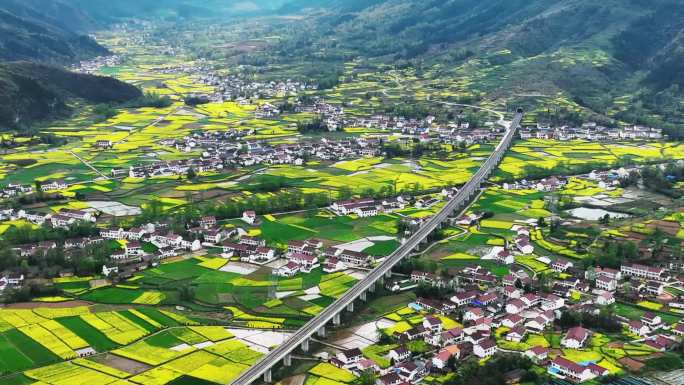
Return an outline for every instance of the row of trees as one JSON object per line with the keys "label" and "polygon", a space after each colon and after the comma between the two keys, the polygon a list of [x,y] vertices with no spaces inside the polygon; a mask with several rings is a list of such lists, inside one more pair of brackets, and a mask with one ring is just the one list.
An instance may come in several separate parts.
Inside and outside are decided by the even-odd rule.
{"label": "row of trees", "polygon": [[596,257],[595,261],[599,266],[619,269],[621,264],[626,260],[631,262],[639,258],[638,246],[634,242],[628,241],[619,241],[609,240],[604,242],[600,251]]}
{"label": "row of trees", "polygon": [[614,309],[611,306],[601,309],[600,313],[596,315],[591,313],[568,311],[563,312],[560,318],[555,321],[562,329],[566,330],[573,327],[578,326],[607,333],[618,333],[622,331],[622,326],[615,315]]}
{"label": "row of trees", "polygon": [[499,385],[507,383],[506,374],[514,370],[524,370],[520,383],[536,383],[540,380],[538,374],[531,370],[533,363],[527,358],[521,355],[515,354],[497,354],[489,360],[484,365],[480,365],[477,359],[473,358],[467,360],[459,364],[459,369],[454,376],[448,379],[444,385]]}

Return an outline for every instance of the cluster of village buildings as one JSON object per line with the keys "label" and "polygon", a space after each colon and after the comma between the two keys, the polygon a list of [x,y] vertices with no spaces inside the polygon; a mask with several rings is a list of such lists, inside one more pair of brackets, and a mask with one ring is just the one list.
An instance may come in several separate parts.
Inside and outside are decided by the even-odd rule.
{"label": "cluster of village buildings", "polygon": [[245,103],[250,100],[255,100],[280,97],[295,96],[304,91],[318,89],[317,85],[290,79],[274,81],[260,81],[249,79],[236,74],[222,74],[214,70],[206,61],[201,60],[189,65],[167,70],[170,73],[180,73],[185,75],[196,76],[200,83],[214,87],[214,92],[207,97],[213,102],[235,101]]}
{"label": "cluster of village buildings", "polygon": [[458,192],[458,188],[446,188],[442,190],[441,195],[430,195],[417,199],[407,196],[402,196],[390,197],[378,200],[371,198],[361,198],[334,202],[329,208],[331,212],[339,216],[355,215],[361,218],[372,217],[382,213],[389,213],[412,206],[419,209],[429,209],[443,201],[442,197],[447,200],[451,198]]}
{"label": "cluster of village buildings", "polygon": [[86,222],[95,223],[97,219],[96,214],[90,211],[82,210],[76,210],[63,208],[55,213],[47,213],[23,209],[16,210],[11,208],[4,208],[0,210],[0,220],[25,220],[39,226],[46,224],[50,224],[54,228],[58,228],[67,229],[78,222]]}
{"label": "cluster of village buildings", "polygon": [[119,55],[114,54],[114,55],[103,56],[99,56],[91,59],[80,61],[77,66],[73,67],[73,71],[81,73],[91,74],[95,74],[99,72],[102,68],[109,67],[115,67],[121,65],[123,62],[123,57]]}
{"label": "cluster of village buildings", "polygon": [[593,141],[624,140],[657,140],[663,138],[663,134],[662,129],[655,128],[637,125],[618,128],[610,128],[598,125],[592,122],[588,122],[579,127],[571,127],[567,126],[557,127],[552,127],[539,125],[532,127],[525,127],[519,131],[521,139],[543,139],[548,140],[552,139],[564,141],[579,139]]}
{"label": "cluster of village buildings", "polygon": [[110,174],[114,177],[128,176],[138,178],[161,176],[184,175],[191,169],[198,173],[212,171],[218,171],[229,168],[246,167],[257,165],[303,165],[306,159],[329,161],[335,161],[377,156],[381,154],[381,140],[370,138],[352,138],[340,140],[330,140],[324,139],[316,142],[289,144],[270,145],[258,142],[246,142],[241,145],[231,140],[222,141],[210,135],[204,134],[205,139],[208,135],[214,138],[206,141],[191,137],[184,138],[182,142],[170,141],[164,142],[168,145],[185,149],[202,148],[202,156],[198,158],[170,161],[162,161],[131,166],[127,169],[121,168],[113,168]]}
{"label": "cluster of village buildings", "polygon": [[[609,375],[609,369],[592,362],[577,363],[562,354],[554,354],[549,347],[538,345],[523,351],[511,350],[504,344],[524,342],[528,336],[555,328],[554,321],[567,310],[598,314],[601,308],[615,303],[615,293],[620,282],[629,278],[635,287],[645,287],[654,282],[664,284],[671,280],[668,270],[635,264],[625,264],[620,269],[598,268],[590,272],[575,268],[570,261],[558,260],[552,263],[552,268],[560,274],[549,293],[535,291],[533,278],[523,270],[513,271],[501,279],[480,266],[455,269],[448,278],[423,271],[413,271],[409,278],[413,283],[454,289],[451,296],[445,299],[419,298],[408,306],[424,314],[423,320],[408,330],[394,333],[391,337],[400,345],[388,351],[384,357],[392,362],[389,368],[382,368],[358,349],[343,350],[329,361],[332,365],[352,371],[358,375],[363,371],[372,370],[378,375],[377,385],[416,384],[428,375],[446,373],[450,365],[471,356],[484,360],[500,351],[524,355],[538,365],[545,367],[550,375],[577,383]],[[646,311],[637,321],[617,316],[627,335],[657,351],[663,352],[675,348],[684,334],[684,322],[669,326],[655,313]],[[585,349],[591,347],[592,329],[576,326],[563,332],[559,343],[563,349]],[[414,354],[409,348],[411,341],[424,341],[430,347],[428,354]],[[442,317],[454,317],[461,313],[463,326],[446,329]],[[573,289],[582,292],[583,301],[571,301],[570,293]],[[654,298],[659,292],[643,291],[644,298]],[[386,284],[389,289],[397,287],[393,281]]]}
{"label": "cluster of village buildings", "polygon": [[19,196],[31,194],[35,192],[35,188],[31,185],[13,184],[9,184],[0,190],[0,199],[9,199],[14,198]]}
{"label": "cluster of village buildings", "polygon": [[[380,138],[372,137],[363,138],[359,137],[351,137],[337,140],[325,138],[321,139],[294,143],[270,144],[254,141],[245,142],[241,144],[229,141],[219,141],[211,143],[196,143],[203,151],[203,156],[211,158],[221,158],[238,165],[271,164],[290,164],[301,165],[304,158],[329,161],[377,156],[381,153],[381,146],[382,142]],[[186,136],[184,146],[192,146],[193,139]]]}

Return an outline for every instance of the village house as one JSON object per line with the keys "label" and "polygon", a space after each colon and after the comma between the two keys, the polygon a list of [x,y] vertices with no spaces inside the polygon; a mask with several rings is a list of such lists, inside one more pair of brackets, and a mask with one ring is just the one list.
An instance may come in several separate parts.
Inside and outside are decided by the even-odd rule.
{"label": "village house", "polygon": [[442,332],[442,328],[443,328],[442,322],[439,318],[432,316],[425,316],[422,322],[423,327],[430,333],[434,335],[438,335]]}
{"label": "village house", "polygon": [[388,354],[389,359],[394,362],[401,362],[407,360],[411,357],[411,352],[403,345],[396,348],[391,349]]}
{"label": "village house", "polygon": [[224,258],[230,258],[234,256],[241,257],[249,256],[252,250],[253,250],[257,247],[244,244],[237,244],[229,242],[223,242],[221,246],[222,250],[221,256]]}
{"label": "village house", "polygon": [[253,211],[245,211],[242,216],[242,220],[246,223],[250,225],[254,225],[255,222],[257,217],[255,212]]}
{"label": "village house", "polygon": [[561,345],[567,348],[578,349],[583,348],[586,344],[590,336],[590,331],[579,326],[577,327],[570,328],[561,340]]}
{"label": "village house", "polygon": [[6,287],[20,287],[22,286],[25,279],[25,278],[24,274],[20,273],[10,273],[5,277],[7,283]]}
{"label": "village house", "polygon": [[422,298],[420,297],[416,299],[415,304],[420,307],[428,311],[444,315],[452,313],[456,308],[455,304],[454,304],[449,301],[433,300],[434,299]]}
{"label": "village house", "polygon": [[527,321],[524,326],[529,330],[535,332],[539,333],[543,331],[553,322],[554,318],[552,311],[542,313],[533,319]]}
{"label": "village house", "polygon": [[41,191],[45,192],[50,191],[54,191],[63,190],[67,188],[69,186],[61,179],[54,179],[52,180],[48,180],[40,184]]}
{"label": "village house", "polygon": [[155,254],[155,258],[161,260],[178,256],[179,254],[178,250],[176,248],[169,246],[165,246],[167,247],[160,247]]}
{"label": "village house", "polygon": [[302,272],[309,272],[314,269],[320,266],[318,258],[314,256],[300,253],[295,253],[288,256],[288,260],[295,263],[299,265]]}
{"label": "village house", "polygon": [[356,209],[368,207],[375,207],[375,200],[371,198],[364,198],[362,199],[348,200],[346,201],[334,202],[330,207],[331,210],[338,215],[342,216],[349,215],[355,212]]}
{"label": "village house", "polygon": [[255,247],[261,247],[266,245],[266,241],[263,239],[256,237],[249,236],[245,235],[240,238],[239,243],[241,244],[250,246]]}
{"label": "village house", "polygon": [[432,358],[432,367],[441,370],[445,368],[448,364],[449,360],[453,355],[452,352],[446,349],[440,349]]}
{"label": "village house", "polygon": [[[130,240],[139,241],[147,234],[147,230],[143,228],[137,227],[133,227],[128,230],[124,231],[118,230],[120,231],[120,235],[118,236],[122,236],[126,239]],[[112,238],[115,239],[122,239],[120,238]]]}
{"label": "village house", "polygon": [[212,228],[217,225],[217,221],[215,217],[213,216],[204,216],[200,219],[199,223],[200,227],[207,229]]}
{"label": "village house", "polygon": [[480,342],[473,345],[473,354],[480,358],[485,358],[489,357],[493,355],[497,352],[498,348],[495,341],[490,339],[486,339]]}
{"label": "village house", "polygon": [[207,243],[215,245],[220,243],[224,240],[228,238],[229,232],[223,229],[209,228],[202,231],[201,233],[203,240]]}
{"label": "village house", "polygon": [[656,296],[662,295],[664,293],[665,287],[664,283],[660,281],[648,281],[645,286],[645,290],[649,295]]}
{"label": "village house", "polygon": [[144,254],[141,243],[138,241],[129,241],[124,245],[124,249],[127,256],[139,256]]}
{"label": "village house", "polygon": [[514,290],[515,289],[515,285],[519,280],[520,279],[512,274],[506,274],[502,279],[502,286],[506,289],[511,286]]}
{"label": "village house", "polygon": [[439,344],[432,344],[442,346],[451,345],[463,341],[465,335],[463,329],[459,327],[457,327],[444,331],[439,335]]}
{"label": "village house", "polygon": [[118,274],[119,270],[119,267],[116,265],[109,267],[105,265],[103,265],[102,268],[102,272],[103,276],[108,277],[113,274]]}
{"label": "village house", "polygon": [[111,140],[101,139],[100,140],[96,140],[95,145],[96,148],[104,149],[108,149],[112,147],[112,142]]}
{"label": "village house", "polygon": [[565,305],[565,299],[562,298],[554,294],[549,293],[544,295],[540,297],[541,299],[540,308],[544,311],[552,311],[562,309]]}
{"label": "village house", "polygon": [[300,269],[300,265],[294,262],[288,262],[288,263],[278,268],[275,273],[279,276],[284,277],[292,277],[299,273]]}
{"label": "village house", "polygon": [[596,304],[602,306],[607,306],[612,304],[615,303],[615,299],[613,294],[611,292],[607,291],[603,291],[597,295],[595,301]]}
{"label": "village house", "polygon": [[360,360],[357,364],[356,369],[354,373],[358,376],[367,371],[371,371],[373,373],[377,374],[381,372],[380,366],[373,360],[364,358]]}
{"label": "village house", "polygon": [[526,305],[521,299],[517,298],[508,302],[505,307],[505,311],[509,314],[518,314],[524,310],[525,310],[527,306]]}
{"label": "village house", "polygon": [[668,350],[673,348],[678,342],[674,337],[660,334],[660,335],[653,336],[648,338],[644,341],[644,344],[656,350],[657,351],[664,352]]}
{"label": "village house", "polygon": [[524,355],[534,362],[538,364],[542,364],[544,362],[548,359],[549,348],[546,348],[542,346],[535,346],[525,351]]}
{"label": "village house", "polygon": [[640,319],[643,323],[654,329],[659,327],[660,326],[662,322],[662,318],[658,315],[653,313],[653,312],[648,311],[643,313]]}
{"label": "village house", "polygon": [[51,225],[55,228],[59,228],[68,229],[68,228],[76,223],[76,219],[75,219],[71,217],[60,214],[55,214],[51,216],[50,221]]}
{"label": "village house", "polygon": [[505,338],[505,340],[513,342],[520,342],[524,339],[527,334],[527,330],[523,327],[515,327],[506,333]]}
{"label": "village house", "polygon": [[609,278],[608,276],[603,275],[598,277],[597,277],[595,281],[596,288],[607,291],[612,292],[614,292],[617,288],[617,281],[614,279]]}
{"label": "village house", "polygon": [[564,259],[558,259],[551,264],[551,268],[555,271],[561,273],[566,272],[566,271],[574,266],[572,262],[569,261]]}
{"label": "village house", "polygon": [[460,307],[468,305],[475,301],[477,297],[477,293],[472,291],[470,292],[463,292],[454,294],[450,299],[456,306]]}
{"label": "village house", "polygon": [[396,336],[402,341],[413,341],[419,339],[423,339],[429,335],[429,332],[420,324],[402,333],[398,332],[395,332]]}
{"label": "village house", "polygon": [[413,270],[410,277],[411,282],[425,284],[433,286],[444,286],[445,284],[444,280],[436,275],[432,273],[419,271],[417,270]]}
{"label": "village house", "polygon": [[650,331],[650,329],[647,325],[640,321],[634,320],[635,321],[630,321],[628,324],[628,328],[629,332],[636,335],[640,337],[646,336]]}
{"label": "village house", "polygon": [[506,265],[510,265],[514,263],[515,259],[513,255],[507,250],[502,248],[502,249],[495,254],[495,261],[501,264]]}
{"label": "village house", "polygon": [[323,272],[328,273],[332,273],[345,270],[346,266],[342,261],[335,257],[331,257],[331,258],[326,259],[323,265]]}
{"label": "village house", "polygon": [[523,322],[524,320],[525,319],[517,314],[508,314],[501,319],[500,324],[502,326],[506,327],[510,329],[520,326]]}
{"label": "village house", "polygon": [[[607,277],[613,280],[619,281],[622,279],[622,275],[620,271],[615,269],[610,268],[606,268],[596,267],[594,270],[594,276],[596,277],[600,277],[602,276]],[[589,279],[588,274],[589,276],[589,271],[588,271],[586,272],[585,273],[585,278]]]}
{"label": "village house", "polygon": [[398,374],[394,372],[391,372],[384,375],[383,375],[376,380],[376,385],[399,385],[405,382],[400,378]]}
{"label": "village house", "polygon": [[679,322],[671,329],[672,333],[678,336],[684,336],[684,323],[680,322]]}
{"label": "village house", "polygon": [[363,355],[359,348],[354,348],[352,349],[344,350],[336,355],[336,358],[343,363],[343,367],[347,369],[355,368],[359,361],[363,360]]}
{"label": "village house", "polygon": [[467,308],[464,313],[463,318],[464,321],[470,321],[474,322],[478,320],[479,319],[484,317],[484,311],[480,308]]}
{"label": "village house", "polygon": [[505,286],[502,291],[503,291],[504,298],[505,297],[510,300],[514,299],[518,299],[521,297],[522,293],[520,290],[513,286]]}
{"label": "village house", "polygon": [[360,252],[343,249],[335,256],[340,260],[351,267],[363,267],[369,265],[371,259],[370,255]]}
{"label": "village house", "polygon": [[241,257],[241,261],[254,263],[262,265],[268,263],[272,261],[276,258],[276,252],[274,249],[262,246],[259,246],[249,252],[247,257]]}
{"label": "village house", "polygon": [[515,244],[520,253],[527,255],[531,254],[534,252],[534,248],[535,247],[530,244],[529,237],[522,235],[520,235],[515,238]]}
{"label": "village house", "polygon": [[566,183],[565,181],[560,179],[556,177],[552,177],[540,180],[536,185],[536,190],[544,192],[551,192],[556,191],[562,188]]}
{"label": "village house", "polygon": [[409,383],[417,383],[421,381],[423,376],[428,373],[424,362],[420,361],[405,361],[395,366],[395,370],[401,379]]}
{"label": "village house", "polygon": [[625,275],[632,277],[645,279],[649,280],[664,281],[669,278],[666,270],[662,268],[642,265],[640,264],[629,264],[627,265],[621,265],[620,272]]}
{"label": "village house", "polygon": [[[553,360],[548,368],[548,373],[557,377],[570,379],[571,381],[579,383],[587,381],[597,377],[590,366],[582,366],[567,359],[561,356],[558,356]],[[600,366],[599,369],[595,369],[602,373]]]}
{"label": "village house", "polygon": [[100,230],[100,236],[105,239],[121,240],[126,239],[125,235],[124,234],[124,230],[121,228],[107,228],[109,229],[104,229]]}

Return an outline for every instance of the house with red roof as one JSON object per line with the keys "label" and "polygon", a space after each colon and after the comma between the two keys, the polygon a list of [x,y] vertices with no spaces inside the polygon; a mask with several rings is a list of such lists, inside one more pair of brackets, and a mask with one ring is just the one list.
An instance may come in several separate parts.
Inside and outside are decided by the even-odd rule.
{"label": "house with red roof", "polygon": [[519,326],[523,323],[524,319],[524,318],[517,314],[509,314],[507,315],[501,319],[500,325],[506,327],[511,328],[511,329]]}
{"label": "house with red roof", "polygon": [[517,314],[521,312],[527,307],[525,303],[520,299],[513,299],[507,303],[505,309],[508,314]]}
{"label": "house with red roof", "polygon": [[680,322],[678,322],[672,329],[672,331],[675,335],[682,336],[684,335],[684,324]]}
{"label": "house with red roof", "polygon": [[537,364],[544,362],[548,358],[549,348],[541,346],[536,346],[523,353],[530,359]]}
{"label": "house with red roof", "polygon": [[561,340],[561,345],[567,348],[579,349],[585,346],[590,336],[590,331],[584,328],[578,326],[569,329],[565,335]]}
{"label": "house with red roof", "polygon": [[486,339],[473,345],[473,354],[480,358],[486,358],[491,356],[496,353],[498,349],[495,341],[490,339]]}
{"label": "house with red roof", "polygon": [[557,356],[550,364],[547,371],[551,374],[557,377],[579,383],[590,380],[596,377],[596,376],[589,367],[580,365],[561,356]]}
{"label": "house with red roof", "polygon": [[521,342],[527,334],[527,330],[523,327],[516,327],[512,329],[505,335],[505,339],[508,341],[517,342]]}
{"label": "house with red roof", "polygon": [[481,318],[484,317],[484,312],[481,308],[477,308],[471,307],[472,308],[467,308],[465,312],[464,311],[463,320],[466,321],[476,321]]}
{"label": "house with red roof", "polygon": [[651,312],[647,311],[641,316],[640,320],[647,325],[652,328],[656,328],[660,326],[662,322],[662,320],[660,316]]}
{"label": "house with red roof", "polygon": [[628,324],[628,328],[629,332],[638,336],[643,336],[647,335],[650,331],[650,328],[642,322],[638,321],[634,320],[636,321],[630,321]]}

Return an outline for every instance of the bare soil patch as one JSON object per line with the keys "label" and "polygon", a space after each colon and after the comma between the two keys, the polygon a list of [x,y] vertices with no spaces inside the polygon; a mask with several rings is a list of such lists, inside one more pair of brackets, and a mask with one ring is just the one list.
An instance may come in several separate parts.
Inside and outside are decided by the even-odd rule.
{"label": "bare soil patch", "polygon": [[151,366],[137,361],[118,356],[113,354],[105,353],[107,354],[95,356],[89,359],[116,369],[135,375],[143,372],[149,370]]}
{"label": "bare soil patch", "polygon": [[9,309],[23,309],[46,308],[67,308],[83,306],[89,306],[93,304],[87,301],[79,300],[75,300],[71,301],[68,301],[51,303],[47,302],[31,302],[15,303],[4,306]]}

